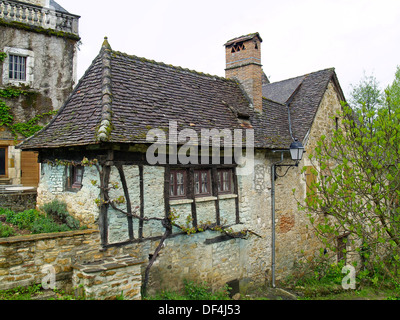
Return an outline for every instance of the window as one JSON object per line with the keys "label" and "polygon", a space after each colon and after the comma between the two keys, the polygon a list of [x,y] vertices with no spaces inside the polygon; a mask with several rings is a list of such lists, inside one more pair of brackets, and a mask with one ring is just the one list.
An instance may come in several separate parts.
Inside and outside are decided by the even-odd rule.
{"label": "window", "polygon": [[[186,170],[171,170],[170,177],[170,197],[177,199],[187,198],[188,194],[187,188],[188,174]],[[211,170],[206,169],[202,170],[194,170],[194,192],[196,197],[202,197],[211,196],[213,192],[212,188],[211,177]],[[233,193],[233,171],[230,169],[220,169],[217,176],[218,182],[218,194],[228,194]]]}
{"label": "window", "polygon": [[34,76],[34,52],[26,49],[8,47],[4,47],[4,51],[9,57],[3,61],[3,73],[2,77],[3,81],[3,84],[10,84],[16,86],[20,84],[26,85],[33,86]]}
{"label": "window", "polygon": [[2,147],[1,149],[0,147],[0,177],[5,177],[7,173],[7,148]]}
{"label": "window", "polygon": [[171,171],[170,182],[170,196],[173,198],[185,198],[186,196],[186,171],[182,170],[173,170],[175,171]]}
{"label": "window", "polygon": [[196,170],[194,174],[195,195],[200,196],[207,196],[211,195],[211,187],[210,170]]}
{"label": "window", "polygon": [[67,167],[67,183],[66,187],[67,191],[78,191],[82,188],[82,184],[84,172],[84,167],[82,166],[75,166],[71,165]]}
{"label": "window", "polygon": [[226,170],[218,170],[218,192],[221,194],[232,193],[232,185],[233,187],[232,178],[232,170],[228,169]]}
{"label": "window", "polygon": [[348,239],[348,235],[343,235],[345,236],[338,237],[337,240],[337,258],[338,262],[344,260],[344,263],[346,263],[346,252]]}
{"label": "window", "polygon": [[9,54],[9,79],[13,80],[22,81],[26,81],[26,75],[27,57]]}

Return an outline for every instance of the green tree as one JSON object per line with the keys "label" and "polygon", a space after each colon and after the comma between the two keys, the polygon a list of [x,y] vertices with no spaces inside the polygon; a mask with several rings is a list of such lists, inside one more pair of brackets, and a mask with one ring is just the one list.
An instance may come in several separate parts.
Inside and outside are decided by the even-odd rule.
{"label": "green tree", "polygon": [[392,85],[387,86],[389,87],[385,90],[386,97],[386,101],[387,105],[391,110],[396,109],[400,107],[400,66],[398,66],[395,74],[395,78],[392,84]]}
{"label": "green tree", "polygon": [[350,96],[349,102],[352,107],[357,111],[365,113],[372,110],[375,110],[382,106],[384,100],[384,96],[379,84],[374,75],[368,76],[364,73],[363,77],[357,85],[351,85],[352,89]]}
{"label": "green tree", "polygon": [[309,188],[309,193],[305,203],[301,204],[309,213],[310,218],[320,238],[328,249],[332,251],[344,250],[338,245],[338,237],[347,235],[349,243],[343,253],[350,254],[350,248],[360,255],[366,267],[372,270],[380,270],[394,279],[398,277],[397,271],[400,266],[400,209],[399,205],[400,193],[400,108],[394,109],[389,108],[379,100],[367,102],[359,101],[363,107],[356,112],[344,103],[340,117],[342,121],[340,127],[328,136],[322,136],[310,158],[313,164],[312,174],[316,177]]}

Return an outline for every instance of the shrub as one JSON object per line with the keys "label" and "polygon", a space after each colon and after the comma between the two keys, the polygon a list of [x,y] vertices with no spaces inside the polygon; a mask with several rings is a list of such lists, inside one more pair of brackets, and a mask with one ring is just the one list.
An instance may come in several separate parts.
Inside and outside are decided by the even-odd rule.
{"label": "shrub", "polygon": [[80,228],[80,222],[69,214],[66,203],[57,199],[56,199],[51,202],[43,205],[40,209],[46,213],[48,217],[49,217],[53,218],[56,222],[67,225],[71,230],[76,230]]}
{"label": "shrub", "polygon": [[52,220],[51,218],[47,217],[41,216],[33,222],[30,228],[33,234],[51,233],[64,232],[72,230],[66,225],[65,224],[61,225]]}
{"label": "shrub", "polygon": [[6,225],[3,225],[0,221],[0,238],[6,238],[11,237],[15,235],[15,231],[10,227]]}
{"label": "shrub", "polygon": [[38,211],[34,210],[27,210],[23,212],[17,213],[12,212],[14,211],[8,210],[5,215],[6,216],[6,220],[7,222],[16,226],[20,229],[30,229],[31,224],[37,219],[39,218],[40,214]]}

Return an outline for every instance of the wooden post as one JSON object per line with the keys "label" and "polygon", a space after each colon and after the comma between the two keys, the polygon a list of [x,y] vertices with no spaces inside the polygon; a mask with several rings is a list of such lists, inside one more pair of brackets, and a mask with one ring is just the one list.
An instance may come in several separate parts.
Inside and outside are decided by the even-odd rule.
{"label": "wooden post", "polygon": [[[211,176],[212,182],[212,192],[213,196],[218,197],[218,172],[216,167],[212,168],[212,178]],[[216,221],[217,225],[221,225],[220,212],[219,199],[217,199],[215,202],[216,217]]]}
{"label": "wooden post", "polygon": [[132,210],[132,206],[131,202],[128,188],[126,178],[124,173],[123,166],[119,164],[114,165],[116,166],[119,172],[120,178],[124,192],[125,199],[127,204],[127,211],[128,215],[127,217],[128,223],[128,227],[129,239],[132,240],[134,239],[133,223]]}
{"label": "wooden post", "polygon": [[240,224],[240,220],[239,195],[239,189],[237,173],[237,168],[235,167],[233,171],[234,177],[233,175],[234,190],[234,194],[238,195],[237,196],[235,199],[236,218],[236,224]]}
{"label": "wooden post", "polygon": [[188,184],[187,188],[188,194],[188,198],[193,200],[192,205],[191,203],[192,219],[192,223],[194,228],[198,227],[197,215],[196,200],[194,186],[194,168],[192,167],[187,170],[187,178]]}
{"label": "wooden post", "polygon": [[144,201],[144,166],[142,165],[139,166],[140,184],[140,217],[142,218],[139,222],[139,239],[143,239],[143,233],[144,221],[142,220],[144,217],[145,202]]}

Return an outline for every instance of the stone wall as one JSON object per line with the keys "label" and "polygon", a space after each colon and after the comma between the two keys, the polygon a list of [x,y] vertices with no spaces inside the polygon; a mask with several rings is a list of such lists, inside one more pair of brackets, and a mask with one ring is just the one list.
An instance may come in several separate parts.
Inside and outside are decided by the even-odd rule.
{"label": "stone wall", "polygon": [[[259,236],[250,234],[248,239],[225,239],[220,232],[209,231],[190,236],[183,234],[179,228],[173,227],[173,237],[167,240],[159,258],[152,269],[150,278],[151,290],[180,288],[183,279],[187,278],[207,281],[216,287],[225,285],[228,281],[250,279],[255,283],[265,284],[270,274],[271,240],[271,227],[270,218],[271,206],[270,191],[271,187],[270,164],[263,151],[255,154],[255,163],[261,175],[262,184],[255,180],[254,172],[249,172],[249,175],[238,176],[239,195],[225,195],[196,199],[196,208],[199,222],[216,222],[216,201],[220,202],[221,221],[232,226],[233,231],[250,230]],[[82,189],[76,193],[64,191],[65,167],[43,164],[41,181],[38,190],[38,205],[49,202],[56,198],[67,202],[69,211],[74,216],[85,223],[97,228],[99,209],[94,201],[99,197],[99,183],[93,184],[99,177],[96,168],[85,167]],[[144,166],[144,217],[165,217],[164,196],[164,167]],[[160,221],[150,221],[143,224],[144,241],[124,246],[121,250],[126,253],[135,255],[138,259],[148,260],[149,255],[153,254],[159,242],[156,238],[162,236],[165,231]],[[108,213],[109,243],[114,245],[129,239],[127,217],[111,208]],[[133,209],[140,213],[140,179],[138,166],[124,166],[124,172],[126,177]],[[178,223],[185,226],[187,216],[191,215],[192,199],[171,200],[170,205],[180,217]],[[117,183],[121,187],[110,190],[110,196],[114,199],[124,195],[118,172],[114,166],[111,171],[110,183]],[[236,225],[236,209],[235,204],[237,197],[239,201],[240,220],[241,224]],[[134,219],[134,233],[137,240],[139,232],[139,222]],[[120,209],[126,209],[126,204],[122,204]]]}
{"label": "stone wall", "polygon": [[[304,258],[309,258],[319,256],[320,249],[324,249],[323,244],[319,241],[315,235],[315,231],[311,223],[307,212],[298,210],[297,201],[304,203],[306,196],[306,175],[302,173],[304,166],[311,166],[312,164],[309,158],[314,151],[318,141],[322,135],[329,136],[333,131],[336,125],[335,118],[336,112],[341,110],[341,104],[332,82],[330,82],[323,98],[307,140],[305,144],[306,153],[303,160],[298,168],[292,168],[284,178],[277,178],[276,183],[276,261],[277,265],[276,274],[278,282],[290,274],[295,261]],[[283,169],[279,173],[284,173]],[[293,189],[295,189],[295,193],[293,195]]]}
{"label": "stone wall", "polygon": [[73,265],[73,285],[77,296],[84,296],[89,299],[102,300],[114,300],[121,296],[125,300],[141,300],[141,286],[142,282],[141,269],[142,262],[135,259],[129,256],[114,258],[108,258],[90,263],[84,264],[77,264]]}
{"label": "stone wall", "polygon": [[43,267],[47,265],[54,267],[56,274],[56,284],[58,289],[70,289],[72,282],[72,265],[78,262],[91,261],[102,258],[103,254],[99,252],[100,240],[98,232],[91,230],[79,231],[51,234],[34,235],[30,236],[7,238],[0,239],[0,290],[5,290],[21,286],[28,286],[41,283],[46,274],[43,271]]}
{"label": "stone wall", "polygon": [[20,212],[31,209],[35,209],[36,207],[36,200],[37,194],[38,193],[34,192],[33,193],[11,194],[0,194],[0,207],[3,208],[9,209],[15,212]]}

